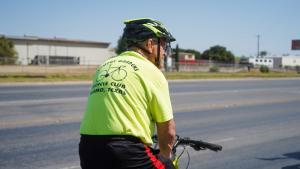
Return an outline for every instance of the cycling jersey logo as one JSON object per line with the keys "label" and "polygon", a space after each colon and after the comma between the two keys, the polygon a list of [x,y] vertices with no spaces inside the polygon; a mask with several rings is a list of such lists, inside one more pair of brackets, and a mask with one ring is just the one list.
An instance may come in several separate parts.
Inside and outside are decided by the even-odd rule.
{"label": "cycling jersey logo", "polygon": [[123,65],[119,66],[112,66],[112,64],[110,64],[108,68],[104,70],[101,71],[98,75],[97,82],[101,81],[106,78],[109,77],[110,77],[115,81],[120,81],[124,80],[127,76],[127,71],[123,68],[127,67]]}

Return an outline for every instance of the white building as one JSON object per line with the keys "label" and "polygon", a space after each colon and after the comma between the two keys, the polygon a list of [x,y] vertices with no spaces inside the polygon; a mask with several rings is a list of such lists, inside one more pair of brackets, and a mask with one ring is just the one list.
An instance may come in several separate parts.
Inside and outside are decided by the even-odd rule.
{"label": "white building", "polygon": [[3,36],[12,41],[18,54],[18,59],[17,63],[25,65],[32,64],[67,64],[90,65],[98,65],[105,61],[108,58],[114,55],[114,53],[109,47],[110,43],[104,42],[93,41],[73,40],[61,38],[44,38],[33,36]]}
{"label": "white building", "polygon": [[282,67],[288,66],[292,66],[293,67],[298,65],[299,67],[300,65],[300,56],[283,56],[282,59]]}
{"label": "white building", "polygon": [[196,59],[194,54],[192,53],[183,52],[179,52],[179,60],[182,61],[195,61],[195,59]]}
{"label": "white building", "polygon": [[270,67],[268,68],[273,68],[274,66],[274,58],[272,57],[250,57],[249,59],[249,63],[251,63],[255,66],[259,66],[264,65]]}

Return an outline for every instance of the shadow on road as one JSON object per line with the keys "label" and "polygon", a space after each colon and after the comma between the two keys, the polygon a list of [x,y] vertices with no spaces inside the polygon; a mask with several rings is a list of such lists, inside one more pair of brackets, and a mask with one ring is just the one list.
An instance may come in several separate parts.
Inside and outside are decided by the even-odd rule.
{"label": "shadow on road", "polygon": [[[283,157],[279,157],[265,158],[258,158],[256,159],[270,161],[280,160],[289,159],[293,159],[300,160],[300,152],[295,152],[291,153],[283,154]],[[294,164],[296,165],[285,166],[281,168],[283,169],[300,169],[300,164]]]}
{"label": "shadow on road", "polygon": [[286,166],[281,169],[300,169],[300,164],[295,164],[297,165]]}

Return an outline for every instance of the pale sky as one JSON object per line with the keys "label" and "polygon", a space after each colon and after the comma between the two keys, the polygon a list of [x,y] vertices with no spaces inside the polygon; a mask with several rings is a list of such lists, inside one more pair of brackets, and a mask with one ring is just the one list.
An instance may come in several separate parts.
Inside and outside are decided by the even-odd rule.
{"label": "pale sky", "polygon": [[92,40],[106,42],[111,42],[111,47],[115,47],[124,27],[123,21],[128,19],[149,17],[163,22],[168,29],[177,40],[172,46],[179,44],[179,47],[187,49],[195,49],[202,52],[212,46],[217,45],[223,46],[238,56],[245,55],[245,56],[256,55],[257,51],[257,35],[260,34],[260,49],[266,51],[271,54],[279,55],[288,53],[300,55],[300,51],[291,51],[291,39],[300,39],[300,0],[180,0],[147,0],[112,0],[106,1],[94,0],[0,0],[0,34],[9,35],[23,36],[24,34],[49,38],[54,37],[59,37],[71,39]]}

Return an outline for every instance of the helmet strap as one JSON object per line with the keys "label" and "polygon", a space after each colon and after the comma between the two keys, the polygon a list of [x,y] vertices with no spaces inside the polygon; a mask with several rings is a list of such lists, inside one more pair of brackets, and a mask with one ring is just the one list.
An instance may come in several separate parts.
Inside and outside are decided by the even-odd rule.
{"label": "helmet strap", "polygon": [[160,68],[161,61],[160,56],[160,44],[161,42],[159,37],[158,39],[158,43],[157,52],[157,56],[155,60],[156,64],[157,67]]}
{"label": "helmet strap", "polygon": [[134,46],[135,46],[148,54],[152,54],[151,53],[148,49],[145,48],[141,45],[137,43],[135,43]]}
{"label": "helmet strap", "polygon": [[[155,64],[159,69],[160,67],[161,62],[160,55],[160,46],[161,42],[159,37],[158,39],[158,43],[157,52],[157,57],[155,59]],[[135,46],[140,49],[144,52],[148,53],[146,54],[151,54],[151,52],[147,49],[141,45],[137,43],[133,44],[133,46]]]}

